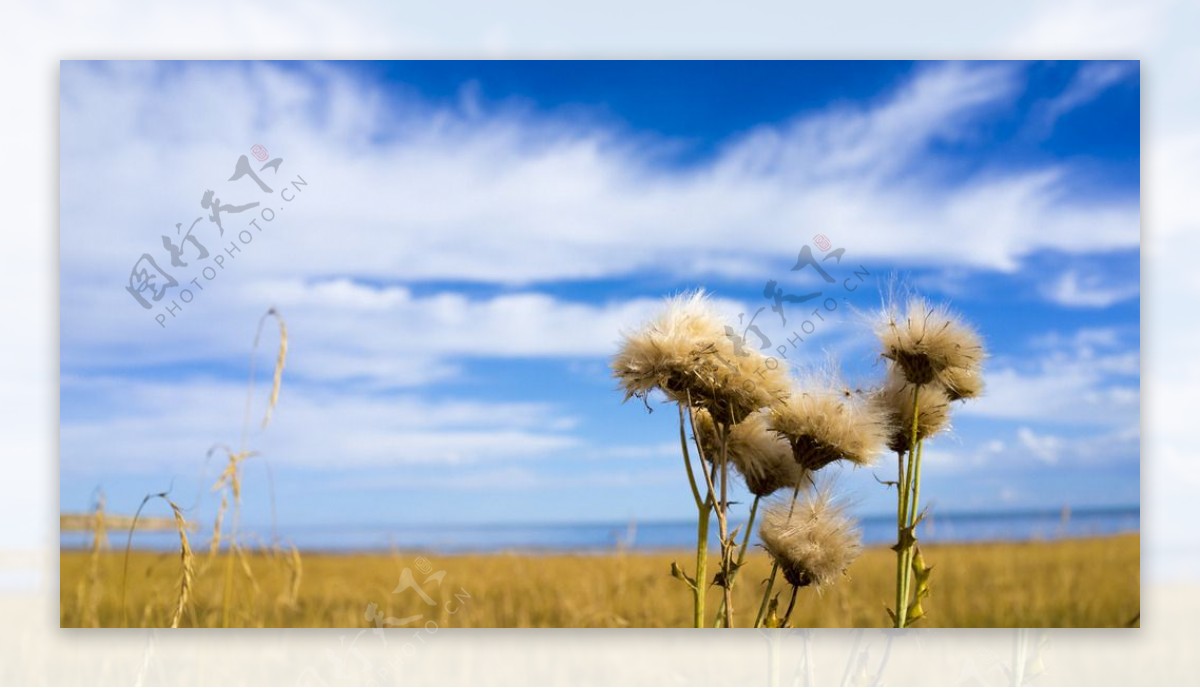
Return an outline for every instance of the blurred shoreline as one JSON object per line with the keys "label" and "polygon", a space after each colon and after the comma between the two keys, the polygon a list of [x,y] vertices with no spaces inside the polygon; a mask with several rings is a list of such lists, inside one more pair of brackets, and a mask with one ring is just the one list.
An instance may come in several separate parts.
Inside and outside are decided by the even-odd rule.
{"label": "blurred shoreline", "polygon": [[[293,545],[304,552],[357,553],[422,552],[454,554],[513,552],[541,554],[589,553],[604,554],[620,551],[654,552],[687,550],[695,547],[695,522],[683,520],[556,524],[319,525],[279,528],[276,536],[264,535],[276,529],[268,527],[244,528],[238,538],[244,547],[256,549]],[[1140,533],[1140,508],[1132,506],[1112,508],[1047,510],[1001,513],[976,512],[940,514],[932,511],[918,531],[923,544],[1013,543],[1054,541]],[[864,517],[860,522],[865,546],[890,546],[896,538],[894,515]],[[131,547],[138,550],[169,551],[178,548],[178,536],[172,532],[145,532],[135,531]],[[92,534],[84,532],[63,532],[60,537],[61,550],[82,550],[90,546]],[[124,538],[111,539],[127,531],[109,530],[110,541],[122,545]]]}

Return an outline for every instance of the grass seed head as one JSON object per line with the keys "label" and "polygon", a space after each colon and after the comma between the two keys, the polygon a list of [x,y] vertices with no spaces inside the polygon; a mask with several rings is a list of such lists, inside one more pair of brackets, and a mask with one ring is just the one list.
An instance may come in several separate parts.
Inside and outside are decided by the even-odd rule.
{"label": "grass seed head", "polygon": [[194,557],[187,533],[188,525],[180,509],[174,502],[167,500],[169,505],[173,512],[176,529],[180,539],[181,570],[179,588],[175,607],[172,615],[171,628],[178,628],[190,599],[195,575],[194,564]]}

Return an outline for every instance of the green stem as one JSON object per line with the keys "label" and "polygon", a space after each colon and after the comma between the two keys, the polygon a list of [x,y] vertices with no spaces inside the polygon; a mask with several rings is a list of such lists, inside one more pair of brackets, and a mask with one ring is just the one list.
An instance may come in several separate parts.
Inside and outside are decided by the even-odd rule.
{"label": "green stem", "polygon": [[901,622],[900,610],[904,602],[904,556],[902,547],[907,497],[907,488],[905,478],[905,453],[898,450],[897,455],[898,462],[897,499],[897,537],[895,587],[895,616],[894,621],[896,629],[902,627]]}
{"label": "green stem", "polygon": [[[694,628],[704,628],[704,612],[707,588],[708,530],[715,499],[715,490],[712,475],[696,427],[694,412],[689,391],[688,400],[688,418],[699,457],[702,472],[707,490],[705,500],[697,502],[698,512],[697,570],[694,589]],[[722,513],[717,511],[718,522],[723,525]],[[690,470],[690,460],[688,466]]]}
{"label": "green stem", "polygon": [[914,528],[919,515],[919,501],[921,481],[921,465],[923,450],[923,440],[917,444],[914,473],[912,488],[912,505],[909,511],[911,524]]}
{"label": "green stem", "polygon": [[[690,486],[698,512],[697,531],[696,572],[693,589],[694,628],[704,627],[708,549],[708,538],[713,498],[712,484],[705,462],[704,454],[698,437],[696,437],[697,449],[706,484],[707,493],[705,498],[701,498],[691,463],[686,436],[683,404],[679,404],[681,452],[683,456]],[[696,431],[691,408],[689,394],[688,419],[695,437]]]}
{"label": "green stem", "polygon": [[689,483],[697,508],[698,509],[702,508],[704,504],[700,495],[691,463],[686,438],[683,405],[678,406],[680,422],[680,436],[681,448]]}
{"label": "green stem", "polygon": [[906,624],[909,586],[908,564],[911,547],[905,532],[909,527],[913,514],[907,509],[910,491],[913,487],[916,458],[919,434],[919,399],[920,385],[915,385],[913,390],[911,439],[909,445],[908,460],[906,470],[902,471],[898,493],[900,518],[898,522],[897,575],[896,628],[904,628]]}
{"label": "green stem", "polygon": [[772,568],[767,583],[754,624],[754,628],[758,628],[762,626],[770,597],[779,569],[778,561],[773,561]]}
{"label": "green stem", "polygon": [[757,510],[761,497],[756,495],[753,501],[748,520],[746,526],[746,530],[743,536],[743,541],[741,545],[737,562],[739,570],[743,563],[745,555],[755,519]]}
{"label": "green stem", "polygon": [[696,574],[694,590],[694,628],[704,628],[705,607],[708,549],[708,535],[711,512],[710,504],[706,502],[699,510],[697,539]]}
{"label": "green stem", "polygon": [[[915,457],[912,462],[914,466],[912,472],[912,484],[911,488],[912,498],[912,504],[908,510],[909,518],[909,527],[914,529],[913,537],[915,538],[915,529],[917,520],[919,516],[919,502],[921,475],[921,468],[923,449],[923,441],[919,441],[915,453]],[[915,544],[908,547],[905,554],[904,567],[906,592],[911,586],[912,574],[912,567],[915,556]]]}

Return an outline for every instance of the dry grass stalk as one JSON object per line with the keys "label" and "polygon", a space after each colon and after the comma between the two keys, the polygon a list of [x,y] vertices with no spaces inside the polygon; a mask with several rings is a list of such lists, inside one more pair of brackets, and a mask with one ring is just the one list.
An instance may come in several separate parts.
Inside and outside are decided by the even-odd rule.
{"label": "dry grass stalk", "polygon": [[126,604],[129,561],[133,533],[137,526],[138,520],[145,506],[153,499],[160,499],[167,503],[172,511],[175,529],[180,539],[180,548],[181,570],[178,593],[172,617],[171,628],[176,628],[186,610],[195,577],[194,556],[187,533],[191,526],[184,517],[181,509],[168,496],[167,492],[146,495],[133,516],[128,530],[123,562],[120,606],[122,618],[122,625],[128,625],[127,608]]}
{"label": "dry grass stalk", "polygon": [[190,600],[194,579],[194,557],[187,534],[187,524],[179,507],[172,500],[166,499],[174,515],[177,530],[180,540],[181,571],[178,594],[171,621],[171,628],[178,628]]}
{"label": "dry grass stalk", "polygon": [[261,334],[262,326],[268,316],[272,316],[278,321],[280,341],[274,369],[272,387],[267,406],[261,425],[264,429],[269,423],[273,412],[278,402],[282,379],[282,375],[286,359],[288,344],[288,337],[286,324],[280,313],[274,308],[270,308],[260,321],[258,331],[256,335],[254,347],[257,349],[259,338]]}

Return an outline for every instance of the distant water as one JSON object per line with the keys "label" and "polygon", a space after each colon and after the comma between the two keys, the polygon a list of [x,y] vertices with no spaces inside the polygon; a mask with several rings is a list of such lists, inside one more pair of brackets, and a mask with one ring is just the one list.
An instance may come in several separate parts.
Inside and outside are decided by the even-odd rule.
{"label": "distant water", "polygon": [[[623,547],[638,550],[685,549],[695,546],[695,522],[668,522],[499,525],[434,525],[308,526],[291,530],[280,526],[279,537],[303,550],[358,551],[418,550],[447,553],[462,552],[531,551],[554,552],[604,552]],[[1058,510],[1011,513],[983,513],[931,514],[917,532],[923,542],[1030,541],[1104,535],[1140,531],[1140,512],[1138,507],[1075,510],[1067,514]],[[894,517],[876,516],[861,520],[865,544],[892,544],[896,538]],[[135,549],[173,549],[179,545],[174,533],[136,533],[133,540]],[[60,542],[64,548],[86,548],[90,539],[89,533],[63,532]],[[243,528],[242,541],[251,546],[269,539],[270,527]],[[114,547],[124,546],[124,533],[109,536]]]}

